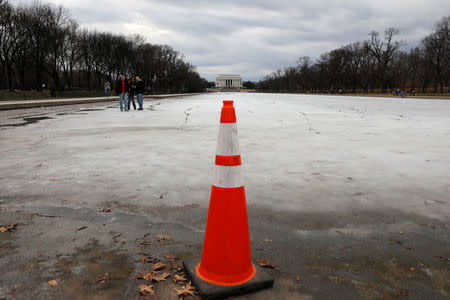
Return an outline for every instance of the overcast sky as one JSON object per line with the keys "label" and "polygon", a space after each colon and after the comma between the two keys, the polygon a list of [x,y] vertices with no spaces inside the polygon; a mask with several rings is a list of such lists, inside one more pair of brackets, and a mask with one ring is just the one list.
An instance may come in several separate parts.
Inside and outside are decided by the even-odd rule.
{"label": "overcast sky", "polygon": [[[259,80],[272,71],[295,64],[299,56],[310,56],[315,59],[322,53],[348,43],[366,39],[371,30],[383,32],[385,28],[393,26],[400,29],[400,38],[407,43],[407,47],[416,46],[421,39],[432,30],[435,23],[445,15],[450,15],[450,0],[389,0],[313,0],[253,0],[249,1],[227,0],[222,1],[202,0],[50,0],[42,2],[61,4],[70,10],[73,17],[79,21],[82,27],[127,34],[138,33],[146,37],[148,42],[169,45],[183,53],[188,61],[196,65],[200,75],[214,81],[217,74],[234,73],[242,75],[245,80]],[[10,0],[11,3],[30,3],[35,0]]]}

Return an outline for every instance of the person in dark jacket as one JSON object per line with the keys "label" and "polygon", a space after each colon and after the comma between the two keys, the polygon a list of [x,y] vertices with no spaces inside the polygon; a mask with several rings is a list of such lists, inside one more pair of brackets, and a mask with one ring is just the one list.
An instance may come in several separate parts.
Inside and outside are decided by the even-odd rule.
{"label": "person in dark jacket", "polygon": [[141,80],[139,76],[136,76],[136,82],[135,84],[136,88],[137,100],[139,107],[138,111],[139,110],[143,110],[143,96],[145,88],[144,82]]}
{"label": "person in dark jacket", "polygon": [[129,88],[127,80],[126,80],[124,75],[121,75],[121,77],[116,83],[116,92],[119,97],[120,111],[126,110],[126,109],[128,105],[127,96],[127,92]]}
{"label": "person in dark jacket", "polygon": [[130,79],[128,81],[129,90],[128,88],[128,100],[127,111],[131,110],[130,109],[130,102],[132,102],[135,111],[136,109],[136,105],[134,99],[135,92],[136,86],[132,83]]}

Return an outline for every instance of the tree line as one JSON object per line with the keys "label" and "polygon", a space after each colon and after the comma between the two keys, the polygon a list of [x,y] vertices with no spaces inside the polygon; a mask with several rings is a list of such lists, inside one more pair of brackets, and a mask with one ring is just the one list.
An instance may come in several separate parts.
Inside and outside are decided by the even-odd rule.
{"label": "tree line", "polygon": [[70,12],[63,7],[37,1],[29,5],[15,6],[5,0],[0,0],[0,89],[41,90],[43,83],[58,90],[69,89],[101,89],[106,80],[116,80],[122,73],[129,78],[138,75],[144,80],[148,93],[196,92],[204,90],[209,83],[198,74],[195,66],[185,60],[183,55],[169,46],[148,43],[143,36],[137,34],[128,36],[80,28],[78,22],[70,16]]}
{"label": "tree line", "polygon": [[382,36],[376,31],[370,32],[368,40],[352,43],[323,54],[315,61],[306,56],[298,58],[297,65],[273,72],[258,83],[256,88],[260,91],[273,92],[324,92],[328,93],[357,92],[389,92],[395,89],[410,89],[425,92],[430,88],[435,92],[443,93],[449,87],[450,77],[450,16],[441,19],[435,26],[434,31],[421,40],[420,45],[407,51],[403,50],[404,43],[397,39],[400,30],[393,28],[387,28]]}

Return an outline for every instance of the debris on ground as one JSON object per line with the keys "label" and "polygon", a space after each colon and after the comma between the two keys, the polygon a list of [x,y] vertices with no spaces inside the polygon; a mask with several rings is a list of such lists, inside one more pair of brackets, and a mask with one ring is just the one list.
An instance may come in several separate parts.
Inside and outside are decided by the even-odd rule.
{"label": "debris on ground", "polygon": [[191,282],[188,282],[184,287],[183,285],[182,289],[178,289],[174,288],[174,289],[177,293],[177,296],[194,296],[199,293],[194,289],[196,288],[191,285]]}
{"label": "debris on ground", "polygon": [[179,283],[183,283],[187,281],[187,278],[185,276],[181,276],[176,274],[174,276],[174,282]]}
{"label": "debris on ground", "polygon": [[160,270],[169,268],[169,266],[161,262],[157,262],[159,263],[154,264],[152,268],[152,271],[158,271]]}
{"label": "debris on ground", "polygon": [[137,270],[138,274],[136,277],[136,279],[141,279],[151,282],[153,281],[158,282],[166,280],[170,275],[170,273],[168,272],[160,273],[162,272],[150,271],[145,271]]}
{"label": "debris on ground", "polygon": [[269,259],[260,258],[256,258],[256,263],[258,263],[261,267],[265,268],[269,268],[278,269],[279,265],[278,265]]}
{"label": "debris on ground", "polygon": [[55,287],[59,286],[59,284],[57,280],[49,280],[48,283],[50,286]]}
{"label": "debris on ground", "polygon": [[437,256],[433,258],[436,260],[446,261],[450,261],[450,258],[448,257],[441,256]]}
{"label": "debris on ground", "polygon": [[0,227],[0,233],[11,231],[16,228],[18,224],[11,224],[13,225],[8,225]]}
{"label": "debris on ground", "polygon": [[151,294],[149,295],[154,295],[155,293],[155,291],[153,289],[153,285],[146,285],[143,284],[139,285],[139,293],[142,295]]}
{"label": "debris on ground", "polygon": [[171,235],[169,234],[158,234],[154,236],[159,240],[157,241],[164,241],[169,240],[171,239]]}
{"label": "debris on ground", "polygon": [[143,262],[156,263],[158,260],[150,256],[142,256],[141,258],[141,262]]}
{"label": "debris on ground", "polygon": [[104,274],[105,275],[100,276],[97,278],[97,282],[105,283],[111,279],[111,277],[109,273],[108,272]]}
{"label": "debris on ground", "polygon": [[164,254],[164,257],[171,260],[175,260],[179,258],[178,257],[174,255],[170,254],[166,254],[165,256]]}

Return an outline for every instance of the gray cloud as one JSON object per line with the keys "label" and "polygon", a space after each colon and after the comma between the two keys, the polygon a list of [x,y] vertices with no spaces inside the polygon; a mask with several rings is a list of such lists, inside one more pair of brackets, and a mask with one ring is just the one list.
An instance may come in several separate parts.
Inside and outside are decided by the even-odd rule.
{"label": "gray cloud", "polygon": [[[196,65],[200,74],[212,81],[218,73],[240,73],[245,79],[258,80],[271,71],[293,65],[298,57],[307,55],[316,58],[322,53],[345,44],[366,39],[368,34],[372,30],[383,32],[385,28],[393,26],[400,29],[400,39],[404,40],[408,46],[416,46],[421,39],[432,30],[434,23],[450,11],[450,2],[446,0],[431,0],[426,2],[421,0],[374,1],[364,0],[359,1],[305,0],[280,0],[276,1],[262,0],[239,1],[175,0],[158,1],[154,0],[132,0],[128,1],[108,0],[47,0],[67,7],[83,27],[128,34],[139,33],[145,36],[150,43],[169,44],[184,54],[187,60]],[[13,0],[12,3],[29,3],[33,0]]]}

